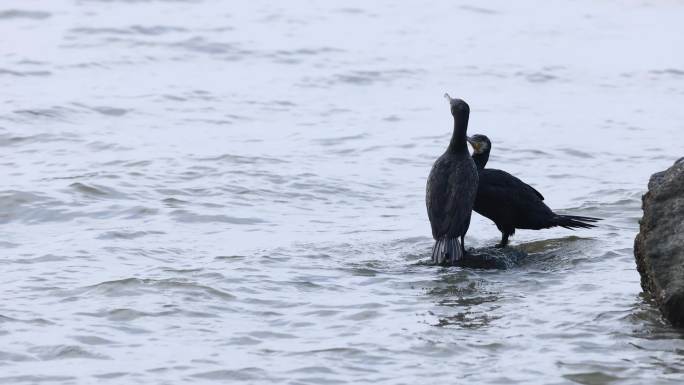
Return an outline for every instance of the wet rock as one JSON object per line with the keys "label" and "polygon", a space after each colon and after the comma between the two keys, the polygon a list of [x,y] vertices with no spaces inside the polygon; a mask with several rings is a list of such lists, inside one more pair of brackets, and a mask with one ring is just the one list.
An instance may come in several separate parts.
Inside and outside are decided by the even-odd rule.
{"label": "wet rock", "polygon": [[511,247],[504,248],[486,247],[487,248],[473,249],[468,250],[463,259],[459,260],[456,264],[458,266],[471,268],[494,269],[507,269],[518,265],[523,258],[528,255],[524,252]]}
{"label": "wet rock", "polygon": [[648,191],[642,198],[643,217],[640,223],[640,231],[635,240],[634,251],[638,270],[641,276],[641,285],[644,291],[649,292],[655,299],[663,315],[676,326],[684,326],[684,158],[680,158],[673,166],[666,170],[652,175],[648,185]]}

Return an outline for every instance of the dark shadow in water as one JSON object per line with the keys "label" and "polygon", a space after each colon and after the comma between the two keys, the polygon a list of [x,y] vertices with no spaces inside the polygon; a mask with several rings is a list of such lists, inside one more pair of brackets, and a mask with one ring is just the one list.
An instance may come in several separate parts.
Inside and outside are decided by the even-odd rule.
{"label": "dark shadow in water", "polygon": [[[468,249],[465,257],[454,266],[472,269],[497,269],[504,270],[521,266],[534,267],[532,266],[542,267],[542,271],[569,265],[573,266],[582,261],[587,260],[589,256],[595,254],[595,245],[597,241],[593,239],[573,236],[549,239],[521,244],[504,248],[489,247],[475,248]],[[433,265],[429,259],[421,259],[415,265]]]}
{"label": "dark shadow in water", "polygon": [[639,293],[635,298],[631,309],[614,314],[610,312],[602,313],[601,318],[613,318],[608,321],[614,326],[610,334],[613,339],[623,341],[635,349],[646,352],[645,358],[641,365],[656,367],[664,373],[681,375],[684,371],[684,330],[673,327],[661,314],[654,299],[647,293]]}
{"label": "dark shadow in water", "polygon": [[[520,274],[515,272],[546,271],[553,275],[557,272],[573,268],[583,261],[588,261],[596,252],[596,240],[570,236],[527,243],[501,249],[493,247],[476,248],[468,250],[467,256],[457,266],[447,267],[434,266],[437,274],[434,280],[426,282],[425,293],[436,306],[429,314],[438,319],[432,326],[468,329],[477,329],[487,327],[494,321],[505,316],[500,312],[501,302],[505,300],[508,294],[499,292],[500,280],[509,280],[511,274]],[[423,260],[422,265],[429,265],[429,260]]]}
{"label": "dark shadow in water", "polygon": [[[629,335],[636,338],[648,340],[684,340],[684,329],[679,329],[672,326],[662,315],[659,310],[655,299],[648,293],[641,292],[635,301],[630,313],[623,318],[633,327],[627,330]],[[631,344],[638,348],[644,348],[635,344]],[[684,350],[680,350],[683,356]]]}
{"label": "dark shadow in water", "polygon": [[508,269],[519,265],[527,255],[524,251],[510,247],[504,248],[487,247],[483,248],[476,248],[468,250],[463,259],[459,261],[458,266],[470,268],[491,269]]}
{"label": "dark shadow in water", "polygon": [[600,248],[597,244],[600,241],[590,238],[585,238],[574,236],[568,236],[564,237],[549,239],[522,244],[517,247],[529,256],[522,261],[521,266],[546,271],[556,271],[572,269],[583,263],[591,263]]}
{"label": "dark shadow in water", "polygon": [[462,269],[444,268],[440,273],[436,281],[431,282],[431,288],[427,288],[427,296],[438,306],[429,313],[437,318],[437,322],[432,326],[461,328],[468,329],[476,329],[488,326],[494,320],[500,318],[492,313],[500,306],[496,303],[502,298],[499,294],[486,289],[486,281],[476,278],[472,272]]}

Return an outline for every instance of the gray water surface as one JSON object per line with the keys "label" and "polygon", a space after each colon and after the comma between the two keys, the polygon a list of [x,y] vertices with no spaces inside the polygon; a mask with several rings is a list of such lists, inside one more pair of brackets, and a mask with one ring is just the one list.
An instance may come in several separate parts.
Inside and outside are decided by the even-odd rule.
{"label": "gray water surface", "polygon": [[[552,384],[681,384],[684,377],[684,334],[666,325],[649,299],[642,294],[631,251],[648,177],[683,155],[684,131],[684,3],[677,1],[451,1],[170,1],[4,0],[0,5],[0,199],[0,383],[119,384],[225,383]],[[512,172],[542,192],[551,207],[561,212],[605,218],[595,230],[518,231],[511,244],[529,254],[520,266],[504,271],[425,266],[432,243],[424,202],[425,181],[431,165],[448,144],[451,122],[444,91],[471,103],[470,133],[485,133],[494,141],[490,166]],[[496,226],[475,214],[466,242],[469,247],[486,247],[498,241]]]}

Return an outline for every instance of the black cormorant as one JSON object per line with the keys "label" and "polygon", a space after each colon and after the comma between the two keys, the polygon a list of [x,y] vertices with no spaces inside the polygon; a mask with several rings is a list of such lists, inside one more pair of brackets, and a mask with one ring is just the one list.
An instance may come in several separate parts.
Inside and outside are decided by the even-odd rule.
{"label": "black cormorant", "polygon": [[477,167],[479,175],[479,183],[477,195],[474,206],[476,212],[492,220],[502,233],[502,240],[496,247],[505,247],[508,243],[508,238],[515,233],[515,229],[532,229],[536,230],[558,226],[570,229],[596,227],[590,222],[597,222],[599,218],[555,214],[543,201],[544,197],[535,189],[514,176],[501,170],[485,168],[491,149],[491,142],[486,136],[477,134],[467,138],[473,149],[473,159]]}
{"label": "black cormorant", "polygon": [[432,168],[427,181],[426,194],[426,206],[432,230],[432,234],[436,242],[432,250],[432,262],[439,264],[452,264],[462,258],[465,253],[464,238],[470,224],[472,210],[477,190],[478,174],[475,164],[468,150],[467,141],[467,128],[470,110],[468,105],[465,101],[458,99],[453,99],[446,93],[445,97],[449,100],[451,113],[454,119],[454,125],[452,137],[446,152],[437,159]]}

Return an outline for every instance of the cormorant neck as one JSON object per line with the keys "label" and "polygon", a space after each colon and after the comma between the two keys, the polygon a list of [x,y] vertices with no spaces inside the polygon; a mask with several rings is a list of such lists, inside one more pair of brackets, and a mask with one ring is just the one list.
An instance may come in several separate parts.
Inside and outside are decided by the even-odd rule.
{"label": "cormorant neck", "polygon": [[488,161],[489,155],[489,151],[485,151],[487,152],[473,154],[472,157],[478,170],[480,170],[484,169]]}
{"label": "cormorant neck", "polygon": [[454,127],[452,137],[447,151],[453,153],[468,152],[467,143],[467,137],[468,115],[463,116],[454,116]]}

